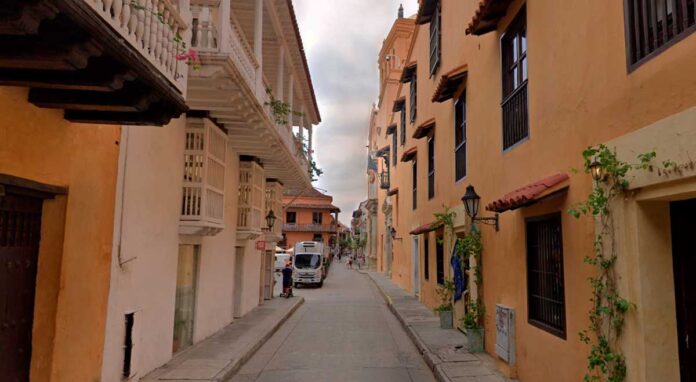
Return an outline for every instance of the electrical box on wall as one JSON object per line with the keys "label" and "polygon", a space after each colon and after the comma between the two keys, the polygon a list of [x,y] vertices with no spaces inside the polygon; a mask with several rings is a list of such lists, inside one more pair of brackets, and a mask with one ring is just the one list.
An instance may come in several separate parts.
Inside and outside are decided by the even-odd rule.
{"label": "electrical box on wall", "polygon": [[497,304],[496,307],[496,354],[502,359],[512,366],[515,362],[515,313],[513,308],[512,308]]}

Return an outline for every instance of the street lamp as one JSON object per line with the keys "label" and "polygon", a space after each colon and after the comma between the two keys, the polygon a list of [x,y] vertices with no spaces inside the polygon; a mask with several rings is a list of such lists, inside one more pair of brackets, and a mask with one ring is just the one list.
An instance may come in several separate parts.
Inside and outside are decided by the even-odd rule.
{"label": "street lamp", "polygon": [[485,224],[495,225],[496,231],[499,231],[499,215],[497,212],[494,217],[477,217],[479,211],[480,205],[480,197],[475,191],[474,187],[470,184],[466,189],[464,196],[462,197],[462,201],[465,207],[466,212],[473,222],[479,221]]}
{"label": "street lamp", "polygon": [[606,179],[606,174],[604,168],[602,167],[600,162],[595,159],[589,166],[590,172],[593,179],[598,182],[603,181]]}
{"label": "street lamp", "polygon": [[273,227],[277,218],[275,215],[273,210],[269,210],[269,211],[265,218],[269,231],[272,230]]}

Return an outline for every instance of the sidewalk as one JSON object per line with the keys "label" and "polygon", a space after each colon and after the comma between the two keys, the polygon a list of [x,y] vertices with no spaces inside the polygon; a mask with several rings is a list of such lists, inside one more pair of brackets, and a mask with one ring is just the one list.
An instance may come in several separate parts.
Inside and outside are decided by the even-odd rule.
{"label": "sidewalk", "polygon": [[400,322],[422,354],[426,362],[440,381],[473,382],[511,382],[515,380],[504,377],[497,369],[494,359],[486,353],[471,353],[466,350],[467,340],[465,335],[458,330],[452,329],[441,329],[439,325],[439,318],[429,309],[382,274],[374,272],[360,271],[362,273],[368,275],[380,290],[391,310]]}
{"label": "sidewalk", "polygon": [[215,334],[177,355],[166,364],[147,375],[141,380],[145,382],[162,381],[174,382],[179,381],[211,381],[220,382],[228,380],[261,346],[304,301],[301,296],[288,299],[282,298],[275,298],[254,309],[243,317],[235,321]]}

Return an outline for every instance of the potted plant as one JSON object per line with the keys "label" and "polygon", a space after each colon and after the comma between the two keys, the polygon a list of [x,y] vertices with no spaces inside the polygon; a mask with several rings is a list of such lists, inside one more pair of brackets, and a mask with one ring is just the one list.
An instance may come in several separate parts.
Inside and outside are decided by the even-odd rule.
{"label": "potted plant", "polygon": [[468,342],[468,350],[471,352],[482,352],[484,349],[484,330],[482,326],[482,323],[484,315],[484,307],[481,303],[473,302],[469,302],[466,306],[466,312],[463,318],[461,319],[463,327],[465,328]]}
{"label": "potted plant", "polygon": [[441,300],[441,304],[436,308],[434,310],[439,313],[440,323],[440,327],[443,329],[453,329],[453,306],[452,299],[455,289],[454,283],[450,280],[444,280],[443,284],[439,286],[436,292]]}

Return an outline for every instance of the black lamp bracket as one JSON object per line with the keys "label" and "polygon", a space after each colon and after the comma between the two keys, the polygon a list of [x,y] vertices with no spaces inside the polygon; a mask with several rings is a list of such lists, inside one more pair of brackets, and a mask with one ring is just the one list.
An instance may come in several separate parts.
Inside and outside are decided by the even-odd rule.
{"label": "black lamp bracket", "polygon": [[497,213],[492,217],[476,217],[472,218],[473,223],[474,222],[478,222],[477,221],[487,225],[494,225],[497,233],[499,230],[499,214]]}

